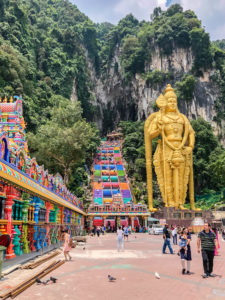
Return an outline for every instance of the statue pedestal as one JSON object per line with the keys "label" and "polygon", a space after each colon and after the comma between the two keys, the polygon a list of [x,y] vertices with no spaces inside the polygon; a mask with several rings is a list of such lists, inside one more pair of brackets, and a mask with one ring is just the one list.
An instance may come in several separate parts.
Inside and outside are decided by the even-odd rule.
{"label": "statue pedestal", "polygon": [[178,225],[184,227],[186,227],[191,226],[192,220],[195,218],[201,218],[207,222],[211,222],[212,220],[212,212],[210,211],[206,211],[188,210],[184,210],[176,209],[172,207],[165,207],[153,214],[154,217],[158,219],[162,219],[166,221],[169,225],[169,226],[174,225]]}

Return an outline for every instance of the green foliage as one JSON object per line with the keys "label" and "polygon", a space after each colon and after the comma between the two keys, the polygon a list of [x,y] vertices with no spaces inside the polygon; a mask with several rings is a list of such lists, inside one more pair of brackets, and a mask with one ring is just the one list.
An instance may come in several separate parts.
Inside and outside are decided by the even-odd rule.
{"label": "green foliage", "polygon": [[53,172],[59,172],[64,175],[64,179],[66,184],[70,183],[70,179],[74,166],[84,161],[89,155],[92,159],[100,140],[97,130],[88,123],[82,118],[82,111],[78,102],[72,103],[64,99],[60,98],[58,103],[50,113],[50,119],[46,124],[39,127],[36,135],[31,133],[28,136],[29,145],[38,159],[38,161],[43,163]]}
{"label": "green foliage", "polygon": [[[214,172],[220,172],[224,167],[222,158],[225,151],[220,145],[217,138],[213,133],[210,123],[206,122],[201,118],[196,119],[198,120],[193,120],[191,123],[195,132],[196,139],[195,143],[195,147],[193,153],[194,169],[195,191],[198,194],[204,193],[204,190],[207,189],[217,190],[223,187],[224,184],[221,180],[222,177],[217,177]],[[219,156],[222,155],[222,157]]]}
{"label": "green foliage", "polygon": [[134,36],[130,36],[125,39],[124,40],[121,52],[122,52],[121,57],[122,64],[125,74],[125,78],[130,79],[137,73],[141,73],[144,72],[144,69],[146,53],[139,45],[138,39]]}
{"label": "green foliage", "polygon": [[217,40],[211,43],[213,43],[213,45],[214,45],[222,50],[225,50],[225,39],[221,39],[223,40]]}
{"label": "green foliage", "polygon": [[161,85],[168,81],[173,79],[174,77],[173,73],[171,72],[165,72],[157,70],[155,70],[151,72],[147,72],[144,77],[145,77],[147,86],[150,86],[154,88],[157,88],[158,85]]}
{"label": "green foliage", "polygon": [[202,28],[195,28],[191,30],[190,35],[192,50],[195,57],[194,65],[194,69],[198,75],[201,75],[201,69],[206,70],[212,66],[212,61],[213,59],[210,47],[210,43],[209,34],[205,32]]}
{"label": "green foliage", "polygon": [[89,57],[95,67],[97,73],[99,70],[99,63],[97,37],[97,33],[95,25],[73,5],[69,1],[59,0],[50,1],[42,0],[1,0],[0,43],[0,58],[1,62],[0,73],[0,91],[1,95],[23,94],[24,102],[25,119],[28,124],[28,130],[35,131],[38,126],[46,122],[46,115],[45,110],[54,105],[50,100],[53,95],[60,95],[68,99],[70,98],[74,83],[77,93],[78,99],[86,109],[83,114],[88,120],[92,120],[93,116],[93,108],[91,103],[92,97],[90,91],[90,85],[88,79],[88,72],[85,52],[84,47],[88,50]]}
{"label": "green foliage", "polygon": [[195,90],[196,81],[195,77],[192,75],[185,74],[182,79],[181,81],[176,82],[175,86],[176,88],[176,93],[178,97],[179,100],[184,101],[191,102],[193,98],[194,88]]}

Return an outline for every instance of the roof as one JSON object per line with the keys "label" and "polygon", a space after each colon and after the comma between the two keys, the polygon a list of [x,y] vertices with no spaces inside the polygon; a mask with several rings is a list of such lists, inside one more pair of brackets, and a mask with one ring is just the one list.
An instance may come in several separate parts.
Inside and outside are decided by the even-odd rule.
{"label": "roof", "polygon": [[152,217],[148,217],[148,221],[153,221],[151,222],[160,221],[160,220]]}

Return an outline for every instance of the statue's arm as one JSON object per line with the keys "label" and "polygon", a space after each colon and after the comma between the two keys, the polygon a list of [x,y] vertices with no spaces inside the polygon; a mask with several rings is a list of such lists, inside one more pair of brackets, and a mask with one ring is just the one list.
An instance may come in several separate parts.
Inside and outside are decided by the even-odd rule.
{"label": "statue's arm", "polygon": [[194,149],[195,139],[195,134],[193,129],[190,123],[189,124],[189,148],[190,146],[193,150]]}
{"label": "statue's arm", "polygon": [[188,147],[192,148],[192,150],[194,149],[195,139],[195,134],[193,129],[190,123],[190,122],[184,114],[183,116],[185,123],[185,128],[187,125],[188,131]]}
{"label": "statue's arm", "polygon": [[148,131],[150,138],[153,139],[159,135],[160,135],[161,131],[161,126],[159,123],[158,125],[157,116],[150,124]]}

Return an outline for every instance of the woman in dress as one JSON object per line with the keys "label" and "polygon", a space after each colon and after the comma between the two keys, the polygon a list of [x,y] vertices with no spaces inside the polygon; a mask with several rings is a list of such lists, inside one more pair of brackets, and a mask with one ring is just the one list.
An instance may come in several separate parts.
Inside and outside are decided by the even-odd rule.
{"label": "woman in dress", "polygon": [[[63,237],[64,241],[63,250],[66,262],[67,261],[72,259],[72,258],[69,253],[71,251],[70,242],[70,234],[68,233],[68,229],[66,229],[62,232],[64,232],[64,236]],[[68,255],[69,259],[67,259],[67,257]]]}
{"label": "woman in dress", "polygon": [[[189,229],[184,228],[182,231],[180,238],[179,247],[180,245],[180,253],[182,269],[182,273],[183,275],[186,274],[190,275],[190,263],[192,259],[191,254],[191,249],[190,245],[191,239],[191,233],[187,230]],[[185,259],[187,262],[187,266],[185,269]],[[187,269],[187,273],[186,271]]]}

